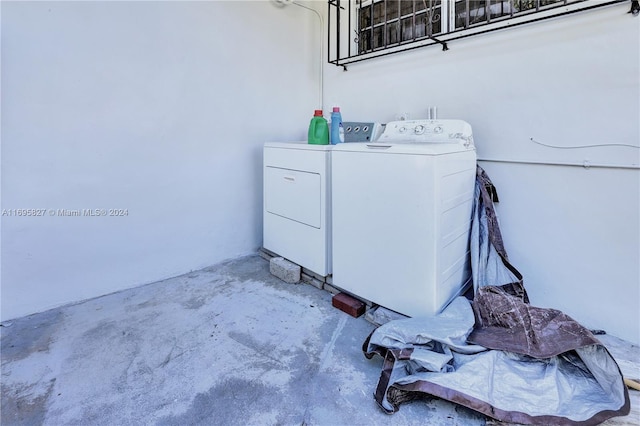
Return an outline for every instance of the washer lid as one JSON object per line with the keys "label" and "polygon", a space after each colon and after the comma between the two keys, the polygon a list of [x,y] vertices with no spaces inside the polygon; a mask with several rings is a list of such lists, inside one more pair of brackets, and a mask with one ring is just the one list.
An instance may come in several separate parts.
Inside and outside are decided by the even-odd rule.
{"label": "washer lid", "polygon": [[337,154],[341,152],[356,152],[380,154],[398,154],[421,155],[444,155],[462,152],[475,151],[473,145],[466,147],[462,144],[446,143],[392,143],[376,142],[374,143],[357,143],[341,144],[334,146],[333,153]]}

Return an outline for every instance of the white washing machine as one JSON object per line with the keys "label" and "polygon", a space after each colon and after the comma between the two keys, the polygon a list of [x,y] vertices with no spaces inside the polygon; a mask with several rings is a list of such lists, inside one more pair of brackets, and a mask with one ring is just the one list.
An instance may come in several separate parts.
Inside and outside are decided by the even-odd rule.
{"label": "white washing machine", "polygon": [[397,312],[413,317],[437,314],[452,300],[471,285],[469,243],[476,169],[476,156],[470,124],[460,120],[413,120],[388,123],[383,134],[376,143],[337,145],[332,152],[331,167],[332,171],[333,285],[355,295]]}
{"label": "white washing machine", "polygon": [[332,145],[312,145],[305,142],[278,143],[273,142],[264,144],[263,161],[264,202],[263,207],[263,247],[322,276],[331,274],[331,195],[330,191],[331,153]]}

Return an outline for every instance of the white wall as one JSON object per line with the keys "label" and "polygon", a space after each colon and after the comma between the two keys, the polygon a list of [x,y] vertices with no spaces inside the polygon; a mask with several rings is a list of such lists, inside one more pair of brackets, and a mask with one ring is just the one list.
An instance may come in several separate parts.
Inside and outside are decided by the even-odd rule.
{"label": "white wall", "polygon": [[[41,209],[127,208],[127,217],[2,217],[1,320],[7,319],[186,272],[258,249],[261,242],[261,145],[266,140],[302,139],[317,97],[319,29],[315,15],[293,5],[279,10],[270,2],[2,2],[2,183],[2,209],[36,208]],[[626,4],[454,42],[447,53],[433,47],[352,65],[347,71],[325,64],[325,108],[340,104],[345,120],[391,121],[401,111],[419,119],[431,105],[438,105],[441,117],[462,118],[472,123],[480,158],[551,162],[590,162],[627,165],[640,163],[638,150],[621,147],[555,150],[532,144],[530,138],[551,144],[640,143],[639,20],[626,13]],[[523,272],[533,304],[561,309],[586,325],[640,343],[640,175],[638,170],[581,168],[482,162],[502,196],[498,210],[510,260]],[[326,2],[313,3],[324,13]]]}
{"label": "white wall", "polygon": [[[4,320],[176,275],[257,250],[262,240],[262,148],[264,140],[301,139],[318,100],[317,16],[298,8],[276,8],[273,2],[2,2],[2,209],[45,209],[44,217],[2,217],[2,249],[1,316]],[[112,209],[128,209],[126,217],[50,217],[49,209]]]}
{"label": "white wall", "polygon": [[[473,126],[479,158],[548,162],[581,163],[585,160],[595,163],[637,166],[640,162],[640,149],[613,147],[564,150],[541,147],[531,142],[530,138],[548,144],[566,146],[615,143],[640,145],[640,40],[640,19],[627,14],[630,4],[624,4],[452,42],[447,53],[435,46],[351,65],[347,72],[330,64],[325,65],[325,106],[340,105],[345,121],[372,120],[383,122],[394,120],[399,112],[408,112],[411,118],[423,118],[429,106],[438,105],[440,118],[463,118]],[[514,265],[522,272],[533,305],[560,309],[588,327],[598,328],[636,343],[640,342],[640,172],[636,169],[606,169],[481,162],[497,187],[501,199],[498,209],[507,250]]]}

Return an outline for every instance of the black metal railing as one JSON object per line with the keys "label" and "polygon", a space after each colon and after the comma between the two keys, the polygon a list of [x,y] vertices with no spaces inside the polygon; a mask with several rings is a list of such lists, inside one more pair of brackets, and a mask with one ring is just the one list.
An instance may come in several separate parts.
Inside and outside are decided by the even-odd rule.
{"label": "black metal railing", "polygon": [[328,0],[328,62],[346,68],[348,64],[421,47],[439,44],[443,50],[448,50],[447,42],[461,38],[587,10],[628,2],[630,0]]}

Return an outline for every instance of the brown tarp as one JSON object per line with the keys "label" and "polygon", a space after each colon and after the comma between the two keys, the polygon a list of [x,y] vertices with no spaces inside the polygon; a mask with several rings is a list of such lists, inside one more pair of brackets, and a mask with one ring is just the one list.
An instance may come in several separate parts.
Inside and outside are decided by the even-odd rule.
{"label": "brown tarp", "polygon": [[[479,221],[485,243],[500,256],[501,267],[515,278],[514,283],[476,286],[472,304],[473,318],[466,335],[456,335],[455,339],[466,339],[467,348],[463,344],[451,345],[451,337],[439,335],[437,321],[424,320],[424,332],[417,332],[415,319],[393,321],[375,329],[362,346],[367,359],[377,354],[384,358],[381,376],[375,394],[376,401],[388,414],[397,411],[402,403],[425,396],[435,396],[464,406],[501,421],[524,424],[557,425],[596,425],[609,418],[628,414],[630,410],[629,396],[619,368],[607,350],[588,329],[560,311],[531,306],[520,274],[509,261],[503,244],[493,203],[498,198],[495,189],[485,171],[478,167],[476,185],[475,221]],[[418,350],[428,350],[440,355],[451,354],[450,361],[438,371],[436,367],[424,367],[415,355]],[[461,309],[460,322],[469,321],[464,312],[464,304],[457,300],[454,309]],[[548,399],[548,407],[543,406],[541,393],[558,392]],[[403,333],[403,324],[412,329]],[[487,259],[474,259],[481,263]]]}

